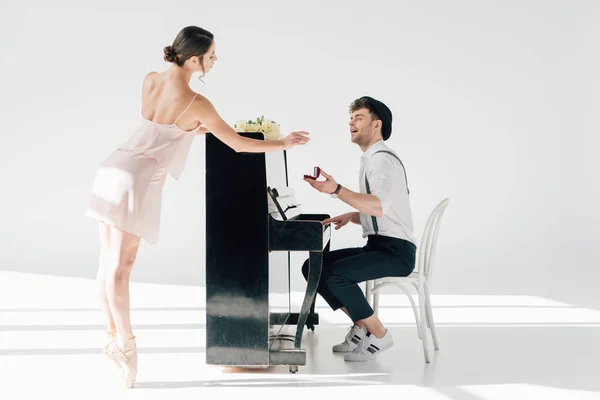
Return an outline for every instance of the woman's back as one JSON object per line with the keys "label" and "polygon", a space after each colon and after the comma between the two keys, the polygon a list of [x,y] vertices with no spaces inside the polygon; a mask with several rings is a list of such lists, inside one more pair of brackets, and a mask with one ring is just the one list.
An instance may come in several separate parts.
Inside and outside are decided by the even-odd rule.
{"label": "woman's back", "polygon": [[150,72],[146,77],[143,84],[142,95],[142,116],[146,119],[160,125],[177,125],[181,130],[186,131],[193,130],[202,125],[192,113],[186,113],[193,100],[196,98],[197,94],[190,89],[189,84],[177,77],[169,76],[166,72],[161,74],[154,72]]}
{"label": "woman's back", "polygon": [[119,151],[154,159],[171,174],[174,178],[178,179],[184,168],[189,151],[195,135],[201,125],[195,116],[188,110],[196,98],[196,94],[188,88],[181,87],[177,80],[163,74],[150,73],[144,81],[142,97],[142,120],[140,124],[118,150]]}

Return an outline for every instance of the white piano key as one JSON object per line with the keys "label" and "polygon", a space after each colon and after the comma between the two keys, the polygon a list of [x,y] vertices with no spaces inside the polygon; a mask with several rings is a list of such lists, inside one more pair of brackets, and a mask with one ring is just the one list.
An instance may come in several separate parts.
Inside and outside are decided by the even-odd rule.
{"label": "white piano key", "polygon": [[331,225],[324,227],[323,236],[323,249],[326,247],[330,240],[331,236]]}

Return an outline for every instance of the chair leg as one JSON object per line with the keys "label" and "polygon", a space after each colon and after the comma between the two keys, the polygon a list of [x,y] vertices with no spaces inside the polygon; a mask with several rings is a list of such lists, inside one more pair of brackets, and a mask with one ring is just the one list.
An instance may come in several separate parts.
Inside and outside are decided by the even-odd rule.
{"label": "chair leg", "polygon": [[426,333],[427,332],[426,327],[427,314],[425,300],[425,290],[423,282],[419,282],[418,287],[419,299],[420,317],[419,322],[421,327],[423,347],[425,359],[426,363],[430,363],[429,345],[428,340]]}
{"label": "chair leg", "polygon": [[439,349],[433,316],[429,289],[427,283],[424,283],[424,290],[426,302],[427,318],[429,327],[431,331],[434,347],[435,350],[439,350]]}
{"label": "chair leg", "polygon": [[373,295],[372,293],[373,281],[366,281],[365,294],[366,299],[369,304],[369,305],[373,306],[373,301],[372,297]]}
{"label": "chair leg", "polygon": [[418,309],[418,307],[413,298],[412,294],[404,289],[403,290],[407,296],[411,304],[413,311],[415,319],[417,330],[418,338],[422,340],[422,334],[420,320]]}
{"label": "chair leg", "polygon": [[373,308],[375,314],[378,315],[379,301],[379,291],[378,291],[373,294],[373,304],[372,308]]}

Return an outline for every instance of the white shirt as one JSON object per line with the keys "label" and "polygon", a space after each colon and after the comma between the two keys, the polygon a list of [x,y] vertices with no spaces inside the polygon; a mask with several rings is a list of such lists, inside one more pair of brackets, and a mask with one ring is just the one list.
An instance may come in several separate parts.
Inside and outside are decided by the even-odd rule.
{"label": "white shirt", "polygon": [[[369,184],[371,194],[377,196],[381,202],[383,211],[383,217],[376,217],[379,235],[403,239],[415,243],[413,221],[404,169],[400,162],[393,156],[387,153],[375,153],[382,150],[395,153],[381,140],[371,146],[361,157],[361,162],[359,178],[359,193],[367,193],[365,178],[365,174]],[[359,213],[364,237],[376,234],[370,214]]]}

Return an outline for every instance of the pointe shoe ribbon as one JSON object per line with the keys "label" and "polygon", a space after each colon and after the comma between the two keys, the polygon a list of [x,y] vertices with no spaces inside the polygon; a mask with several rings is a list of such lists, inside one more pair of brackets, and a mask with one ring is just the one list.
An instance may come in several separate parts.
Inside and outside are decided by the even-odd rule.
{"label": "pointe shoe ribbon", "polygon": [[107,358],[111,360],[121,373],[123,372],[122,369],[121,364],[119,360],[113,358],[108,352],[109,347],[114,343],[116,342],[116,335],[115,335],[110,332],[108,332],[107,336],[107,341],[104,346],[103,349],[103,354],[108,357]]}
{"label": "pointe shoe ribbon", "polygon": [[107,350],[108,356],[112,359],[120,362],[123,369],[125,382],[126,387],[130,388],[133,387],[137,373],[137,353],[136,344],[126,350],[120,349],[115,341],[110,344]]}

